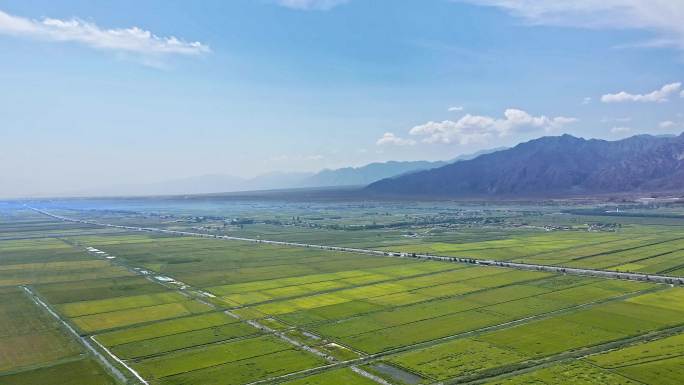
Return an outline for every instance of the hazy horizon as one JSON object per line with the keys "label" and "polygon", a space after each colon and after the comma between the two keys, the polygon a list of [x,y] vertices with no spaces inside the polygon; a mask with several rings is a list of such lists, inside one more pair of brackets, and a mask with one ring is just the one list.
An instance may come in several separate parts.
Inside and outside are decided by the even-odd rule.
{"label": "hazy horizon", "polygon": [[444,160],[486,149],[512,145],[541,136],[565,134],[614,140],[638,134],[677,134],[684,130],[684,89],[681,84],[684,61],[684,5],[666,1],[584,1],[580,3],[482,0],[405,2],[349,0],[278,0],[184,3],[122,1],[106,5],[76,1],[6,1],[0,4],[0,63],[4,91],[1,97],[0,197],[50,196],[209,175],[230,175],[246,179],[273,172],[309,172],[395,160]]}

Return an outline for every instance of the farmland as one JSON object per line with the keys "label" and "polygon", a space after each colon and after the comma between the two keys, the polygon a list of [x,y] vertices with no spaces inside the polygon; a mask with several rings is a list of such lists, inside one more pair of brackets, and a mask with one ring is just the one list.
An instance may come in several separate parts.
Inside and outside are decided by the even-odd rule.
{"label": "farmland", "polygon": [[[177,236],[102,228],[85,224],[70,226],[19,208],[1,217],[0,227],[25,235],[21,239],[0,239],[0,295],[3,355],[0,383],[43,384],[46,377],[63,375],[67,384],[81,378],[88,384],[147,383],[154,385],[278,383],[283,384],[420,384],[468,382],[499,384],[562,384],[570,375],[577,384],[660,384],[684,376],[681,367],[684,289],[659,284],[421,260],[240,241]],[[670,224],[621,223],[620,231],[587,231],[588,227],[559,231],[476,224],[418,236],[403,236],[424,231],[414,226],[344,230],[360,214],[333,212],[320,228],[259,223],[222,230],[224,234],[268,236],[341,245],[572,266],[676,274],[684,260],[678,256],[684,244],[677,226]],[[61,214],[105,222],[188,230],[192,228],[178,218],[193,211],[187,208],[156,214],[64,210]],[[390,206],[387,215],[378,215],[384,226],[409,221]],[[268,221],[275,214],[261,210],[241,211]],[[431,208],[411,208],[410,214],[428,216]],[[54,315],[33,300],[31,293],[53,311]],[[530,217],[536,227],[546,214]],[[573,220],[554,216],[552,221],[569,223]],[[295,208],[284,211],[298,220]],[[515,214],[506,214],[507,221],[517,221]],[[16,350],[17,340],[29,349]]]}
{"label": "farmland", "polygon": [[3,224],[2,228],[24,234],[24,239],[0,240],[0,319],[0,382],[4,384],[45,384],[59,377],[63,384],[82,384],[84,380],[93,385],[112,385],[117,382],[88,355],[85,348],[53,317],[36,303],[21,285],[34,285],[51,282],[62,282],[101,278],[114,279],[129,274],[123,269],[114,267],[102,261],[93,260],[86,254],[55,238],[39,238],[35,233],[65,231],[59,234],[74,234],[68,225],[65,230],[54,222],[30,220],[30,227],[25,221],[16,226]]}

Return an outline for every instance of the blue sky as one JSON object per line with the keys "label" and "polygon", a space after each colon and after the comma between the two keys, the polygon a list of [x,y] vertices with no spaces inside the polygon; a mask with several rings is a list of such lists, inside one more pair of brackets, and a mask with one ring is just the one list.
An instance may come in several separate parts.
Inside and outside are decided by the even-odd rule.
{"label": "blue sky", "polygon": [[586,137],[616,139],[639,133],[663,134],[684,132],[684,26],[684,4],[668,0],[581,0],[576,2],[520,0],[420,1],[349,0],[115,1],[1,1],[0,13],[0,196],[51,194],[91,187],[150,182],[203,174],[228,174],[248,177],[271,171],[307,171],[387,160],[447,159],[486,148],[513,144],[543,135],[569,133]]}

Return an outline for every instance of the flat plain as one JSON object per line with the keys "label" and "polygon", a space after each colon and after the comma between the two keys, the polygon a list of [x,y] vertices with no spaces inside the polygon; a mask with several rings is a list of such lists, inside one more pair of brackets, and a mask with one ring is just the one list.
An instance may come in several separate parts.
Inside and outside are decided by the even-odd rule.
{"label": "flat plain", "polygon": [[[14,209],[0,215],[0,313],[2,362],[0,383],[43,384],[47,377],[63,375],[64,383],[113,384],[122,381],[58,321],[62,319],[132,383],[140,382],[136,375],[153,385],[280,383],[298,385],[387,383],[398,385],[471,382],[498,384],[566,384],[569,377],[577,384],[666,384],[684,378],[681,367],[684,289],[667,285],[442,262],[258,243],[121,230],[60,221],[23,209]],[[552,265],[677,274],[684,262],[679,256],[684,245],[679,226],[656,218],[650,223],[619,218],[619,223],[605,224],[605,218],[548,214],[528,215],[528,227],[481,223],[443,227],[408,219],[399,206],[366,218],[366,212],[333,210],[316,216],[319,227],[304,224],[296,213],[290,223],[277,212],[309,213],[296,208],[254,210],[256,223],[211,227],[218,219],[200,219],[187,208],[152,215],[132,212],[57,210],[62,215],[100,222],[245,236],[398,251],[529,262]],[[436,216],[430,207],[405,209],[412,215]],[[54,311],[58,319],[32,300],[24,286]],[[26,353],[11,348],[21,339],[30,339]],[[505,221],[518,221],[508,207]],[[553,230],[541,224],[553,219]],[[360,223],[367,228],[348,227]]]}

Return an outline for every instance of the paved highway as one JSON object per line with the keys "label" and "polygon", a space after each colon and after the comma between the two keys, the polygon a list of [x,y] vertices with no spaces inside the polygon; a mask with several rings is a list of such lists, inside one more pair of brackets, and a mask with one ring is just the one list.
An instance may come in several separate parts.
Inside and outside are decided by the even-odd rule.
{"label": "paved highway", "polygon": [[165,234],[229,240],[287,246],[319,249],[333,251],[358,253],[379,256],[384,256],[402,258],[412,258],[416,259],[489,266],[565,274],[637,281],[679,285],[684,285],[684,277],[615,271],[608,270],[577,268],[558,266],[521,263],[464,257],[446,256],[366,249],[334,246],[320,245],[302,243],[216,235],[174,230],[109,224],[65,217],[32,207],[26,206],[30,209],[59,220],[135,231],[165,233]]}

